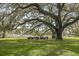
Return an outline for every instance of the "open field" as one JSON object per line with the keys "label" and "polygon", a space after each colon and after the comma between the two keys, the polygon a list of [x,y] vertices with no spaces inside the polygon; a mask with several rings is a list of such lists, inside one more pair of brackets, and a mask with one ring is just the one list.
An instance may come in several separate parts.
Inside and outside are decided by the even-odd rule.
{"label": "open field", "polygon": [[34,40],[20,39],[15,39],[11,38],[13,39],[7,38],[3,39],[1,39],[0,42],[0,56],[79,56],[79,42],[78,38],[76,39],[72,38],[74,39],[70,38],[72,39],[68,38],[64,38],[66,39],[62,41],[48,40]]}

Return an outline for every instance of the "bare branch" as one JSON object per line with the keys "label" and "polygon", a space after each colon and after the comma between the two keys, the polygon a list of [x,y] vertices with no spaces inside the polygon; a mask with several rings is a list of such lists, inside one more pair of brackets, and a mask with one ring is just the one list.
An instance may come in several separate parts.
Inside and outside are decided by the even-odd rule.
{"label": "bare branch", "polygon": [[[66,27],[73,24],[79,20],[79,16],[75,17],[71,17],[70,19],[75,19],[73,21],[65,23],[63,26],[63,28],[67,28]],[[69,20],[69,19],[68,18],[68,20]]]}
{"label": "bare branch", "polygon": [[35,19],[27,19],[23,22],[18,24],[18,26],[21,25],[25,24],[27,22],[33,21],[37,21],[41,22],[49,27],[51,27],[55,29],[57,29],[55,26],[50,23],[45,21],[41,19],[37,19],[39,18]]}
{"label": "bare branch", "polygon": [[68,12],[64,15],[63,19],[63,23],[64,22],[68,14],[72,12]]}
{"label": "bare branch", "polygon": [[40,35],[45,35],[47,31],[48,32],[50,29],[51,28],[47,29]]}
{"label": "bare branch", "polygon": [[40,5],[37,3],[32,3],[34,4],[30,4],[24,7],[23,7],[18,4],[18,8],[25,9],[30,7],[35,6],[39,12],[45,15],[51,16],[52,18],[56,19],[57,17],[55,14],[48,12],[42,9]]}
{"label": "bare branch", "polygon": [[63,2],[61,7],[63,8],[65,6],[65,2],[64,4]]}
{"label": "bare branch", "polygon": [[33,31],[36,27],[40,27],[43,23],[40,23],[36,25],[31,28],[31,29],[27,31],[25,32],[29,32],[32,33]]}
{"label": "bare branch", "polygon": [[57,3],[57,8],[62,10],[65,4],[66,3]]}
{"label": "bare branch", "polygon": [[75,19],[75,17],[71,17],[67,19],[64,21],[64,24],[68,23],[71,19]]}

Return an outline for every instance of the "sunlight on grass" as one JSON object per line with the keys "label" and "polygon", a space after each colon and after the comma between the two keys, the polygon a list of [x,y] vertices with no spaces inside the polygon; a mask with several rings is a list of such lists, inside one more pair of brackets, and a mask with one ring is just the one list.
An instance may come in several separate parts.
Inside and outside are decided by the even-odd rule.
{"label": "sunlight on grass", "polygon": [[62,54],[60,55],[63,56],[61,55],[66,56],[71,56],[69,55],[74,56],[79,55],[78,53],[68,50],[64,50]]}
{"label": "sunlight on grass", "polygon": [[65,56],[79,56],[79,41],[77,37],[77,39],[73,39],[73,40],[70,38],[71,39],[67,38],[66,39],[62,41],[48,40],[35,40],[21,39],[15,39],[17,38],[13,39],[14,38],[10,39],[11,38],[7,39],[5,37],[5,41],[4,39],[2,40],[1,38],[0,43],[0,56],[13,56],[11,55],[16,56],[62,56],[60,55]]}
{"label": "sunlight on grass", "polygon": [[45,52],[41,49],[37,49],[39,50],[31,50],[29,53],[29,55],[38,55],[36,56],[44,55],[47,53]]}
{"label": "sunlight on grass", "polygon": [[64,37],[65,40],[79,40],[79,37]]}

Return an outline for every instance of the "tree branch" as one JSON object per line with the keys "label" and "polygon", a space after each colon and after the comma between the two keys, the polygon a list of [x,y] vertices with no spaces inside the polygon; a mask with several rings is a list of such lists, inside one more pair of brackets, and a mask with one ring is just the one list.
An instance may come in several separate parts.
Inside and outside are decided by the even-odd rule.
{"label": "tree branch", "polygon": [[[66,27],[73,24],[79,20],[79,16],[75,17],[73,17],[74,20],[70,22],[64,24],[63,27],[63,28],[67,28]],[[72,19],[72,18],[71,17],[71,19]],[[69,20],[69,19],[68,18],[68,20]]]}
{"label": "tree branch", "polygon": [[65,21],[65,20],[68,14],[72,12],[68,12],[64,15],[63,20],[64,23]]}
{"label": "tree branch", "polygon": [[64,4],[63,2],[61,7],[63,8],[65,6],[65,2]]}
{"label": "tree branch", "polygon": [[40,23],[36,25],[31,28],[30,30],[26,31],[26,34],[28,32],[32,33],[33,31],[36,27],[39,27],[43,24],[41,23]]}
{"label": "tree branch", "polygon": [[25,24],[27,22],[33,21],[37,21],[41,22],[49,27],[51,27],[55,29],[57,29],[55,26],[50,23],[47,22],[41,19],[37,19],[39,18],[35,19],[27,19],[23,22],[18,24],[18,26],[21,25]]}
{"label": "tree branch", "polygon": [[53,19],[56,19],[57,17],[55,14],[48,12],[42,9],[40,5],[37,3],[32,3],[34,4],[30,4],[24,7],[23,7],[18,4],[17,3],[18,7],[18,8],[25,9],[30,7],[35,6],[39,12],[45,15],[51,16]]}
{"label": "tree branch", "polygon": [[71,19],[75,19],[75,17],[71,17],[67,19],[64,21],[64,24],[68,23]]}

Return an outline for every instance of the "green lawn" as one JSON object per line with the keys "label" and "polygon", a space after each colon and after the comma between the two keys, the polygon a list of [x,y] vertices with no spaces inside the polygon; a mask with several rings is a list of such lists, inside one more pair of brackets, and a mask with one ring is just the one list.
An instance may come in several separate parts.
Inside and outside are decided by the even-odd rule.
{"label": "green lawn", "polygon": [[72,39],[66,38],[66,39],[62,41],[48,40],[34,40],[20,39],[11,39],[5,38],[7,39],[0,39],[0,56],[66,56],[64,55],[69,56],[79,56],[79,40],[77,39]]}

